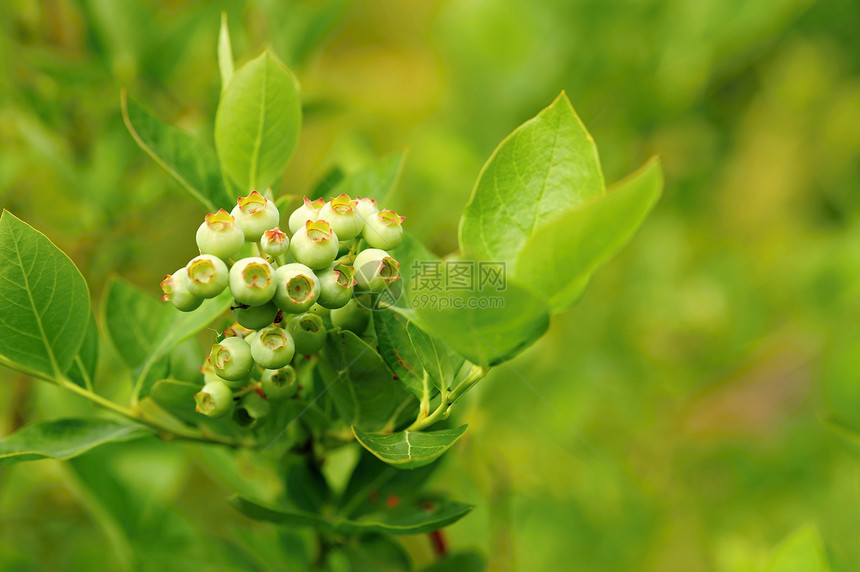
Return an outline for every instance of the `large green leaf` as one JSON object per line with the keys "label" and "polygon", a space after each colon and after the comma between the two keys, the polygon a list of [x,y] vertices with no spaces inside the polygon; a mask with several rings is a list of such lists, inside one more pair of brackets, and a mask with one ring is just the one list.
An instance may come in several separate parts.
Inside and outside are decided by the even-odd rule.
{"label": "large green leaf", "polygon": [[467,425],[463,425],[455,429],[449,429],[429,432],[409,431],[402,431],[387,435],[366,433],[355,427],[352,428],[358,442],[366,449],[379,459],[388,464],[403,469],[412,469],[426,465],[434,461],[444,453],[465,433]]}
{"label": "large green leaf", "polygon": [[410,393],[421,399],[423,395],[423,369],[419,358],[414,349],[406,329],[408,322],[407,318],[401,314],[393,311],[379,311],[373,313],[372,319],[380,354],[388,367],[397,375],[398,379]]}
{"label": "large green leaf", "polygon": [[380,208],[387,208],[386,203],[398,181],[402,171],[406,153],[400,152],[383,158],[372,164],[346,176],[335,188],[331,195],[337,195],[341,193],[345,193],[352,197],[369,197],[377,200]]}
{"label": "large green leaf", "polygon": [[176,418],[191,424],[196,424],[203,420],[203,416],[195,411],[193,397],[202,387],[198,384],[172,379],[160,379],[150,386],[149,397],[162,408]]}
{"label": "large green leaf", "polygon": [[301,108],[296,78],[269,52],[265,52],[235,72],[222,96],[216,115],[215,136],[216,149],[224,174],[238,186],[241,195],[251,190],[262,190],[281,174],[295,151],[301,122]]}
{"label": "large green leaf", "polygon": [[212,149],[181,130],[162,122],[140,105],[129,99],[123,90],[121,97],[123,117],[128,130],[139,146],[212,213],[221,208],[230,209],[235,202],[224,188],[218,163]]}
{"label": "large green leaf", "polygon": [[222,92],[226,90],[227,86],[233,75],[234,71],[234,65],[230,38],[226,12],[222,12],[222,14],[217,51],[217,55],[222,84]]}
{"label": "large green leaf", "polygon": [[406,535],[430,532],[451,524],[469,513],[473,507],[459,502],[427,499],[419,499],[414,502],[402,503],[393,510],[386,510],[369,516],[362,520],[352,520],[346,519],[330,521],[314,513],[273,507],[267,507],[242,497],[233,497],[230,503],[241,512],[252,519],[270,522],[290,527],[313,527],[345,534],[351,534],[375,532],[397,535]]}
{"label": "large green leaf", "polygon": [[639,228],[661,193],[663,180],[659,161],[655,158],[602,195],[597,196],[565,212],[563,216],[542,226],[527,241],[517,257],[512,277],[546,296],[553,310],[558,311],[567,307],[579,298],[593,272],[623,246]]}
{"label": "large green leaf", "polygon": [[407,332],[415,352],[419,359],[422,367],[428,373],[433,384],[440,389],[444,386],[450,390],[453,386],[454,375],[459,371],[465,360],[460,356],[451,352],[447,346],[439,340],[428,335],[411,322],[407,326]]}
{"label": "large green leaf", "polygon": [[349,330],[329,332],[324,352],[321,354],[320,367],[328,388],[327,393],[331,398],[340,416],[347,424],[357,426],[368,431],[382,430],[406,399],[413,399],[396,380],[377,352],[365,342]]}
{"label": "large green leaf", "polygon": [[102,322],[110,340],[118,355],[130,369],[136,369],[146,361],[160,341],[161,334],[167,329],[174,318],[173,307],[144,292],[121,278],[110,277],[102,298]]}
{"label": "large green leaf", "polygon": [[460,249],[466,257],[479,260],[513,262],[529,239],[543,226],[574,206],[604,192],[604,182],[595,144],[563,92],[550,106],[512,132],[496,149],[481,172],[471,198],[462,215],[459,235]]}
{"label": "large green leaf", "polygon": [[72,261],[45,236],[4,209],[0,218],[0,303],[3,309],[0,315],[0,364],[46,379],[59,379],[69,369],[85,337],[90,317],[90,302],[86,282]]}
{"label": "large green leaf", "polygon": [[411,307],[407,314],[413,318],[421,329],[431,335],[443,340],[454,351],[480,366],[492,366],[512,358],[539,338],[548,329],[549,317],[547,304],[527,290],[509,281],[504,290],[494,291],[471,288],[467,290],[450,290],[441,292],[413,291],[409,302]]}
{"label": "large green leaf", "polygon": [[40,422],[25,426],[16,432],[0,440],[0,465],[47,458],[66,459],[82,454],[100,445],[115,441],[125,441],[152,434],[138,425],[117,422],[95,418],[86,419],[64,419]]}
{"label": "large green leaf", "polygon": [[96,371],[98,361],[99,339],[98,329],[95,321],[91,313],[90,313],[82,344],[67,373],[68,378],[83,387],[90,387],[93,383]]}

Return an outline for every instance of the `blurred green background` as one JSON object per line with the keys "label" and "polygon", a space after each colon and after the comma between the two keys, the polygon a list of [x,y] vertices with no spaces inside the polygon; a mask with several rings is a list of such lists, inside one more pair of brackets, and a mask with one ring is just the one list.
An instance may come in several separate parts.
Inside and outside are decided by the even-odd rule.
{"label": "blurred green background", "polygon": [[[115,272],[157,295],[159,279],[194,255],[193,233],[202,214],[196,203],[134,143],[121,122],[119,92],[122,87],[161,117],[210,141],[220,86],[215,51],[221,9],[229,14],[234,53],[242,61],[268,45],[298,74],[306,114],[299,151],[282,181],[281,192],[304,193],[335,165],[350,171],[379,156],[410,148],[395,207],[407,216],[407,227],[442,255],[455,249],[457,221],[480,168],[499,140],[565,90],[597,142],[608,181],[616,181],[656,152],[662,156],[667,181],[664,197],[631,244],[599,272],[577,308],[555,317],[546,337],[510,364],[499,367],[474,392],[460,418],[471,425],[433,484],[478,507],[446,532],[453,548],[480,548],[493,570],[764,570],[782,556],[808,571],[824,558],[836,571],[860,568],[860,488],[855,431],[860,430],[860,33],[860,5],[854,0],[619,0],[277,1],[6,0],[0,6],[0,204],[48,235],[76,261],[98,302],[106,277]],[[148,442],[104,449],[71,464],[46,461],[0,468],[0,570],[113,570],[131,562],[145,569],[243,569],[249,553],[276,539],[265,526],[243,540],[247,523],[223,502],[230,488],[212,477],[201,449]],[[0,372],[0,435],[30,421],[92,411],[88,405],[6,370]],[[100,360],[105,394],[122,393],[110,374],[116,359],[106,347]],[[425,536],[405,541],[420,564],[432,558]],[[241,470],[256,472],[251,458]]]}

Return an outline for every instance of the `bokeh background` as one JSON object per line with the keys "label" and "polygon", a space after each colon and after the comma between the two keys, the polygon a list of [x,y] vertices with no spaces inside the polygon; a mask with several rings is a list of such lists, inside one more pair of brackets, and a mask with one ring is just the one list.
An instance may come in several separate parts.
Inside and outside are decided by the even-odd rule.
{"label": "bokeh background", "polygon": [[[281,192],[303,193],[335,166],[348,171],[408,146],[409,155],[394,207],[407,216],[408,228],[441,255],[456,249],[457,221],[481,166],[501,138],[565,91],[598,143],[607,181],[617,180],[657,152],[667,174],[665,195],[632,243],[598,273],[578,307],[555,317],[545,339],[478,385],[460,417],[471,425],[433,484],[478,508],[446,532],[453,548],[479,548],[493,570],[759,571],[786,556],[806,571],[825,561],[837,571],[860,568],[860,488],[855,431],[860,429],[860,28],[860,5],[854,0],[543,0],[359,0],[204,2],[121,0],[6,0],[0,4],[0,204],[50,236],[80,266],[97,303],[107,276],[116,273],[157,295],[159,279],[194,255],[193,233],[203,212],[189,196],[132,142],[118,110],[122,87],[164,119],[210,141],[220,86],[215,51],[221,9],[229,14],[234,52],[240,62],[268,46],[299,75],[306,113],[299,151],[282,181]],[[151,443],[106,448],[74,464],[46,461],[0,468],[0,570],[115,570],[145,553],[145,568],[243,569],[249,553],[245,522],[223,502],[230,487],[212,476],[199,449]],[[6,370],[0,372],[0,435],[30,421],[92,411],[89,406]],[[101,391],[121,395],[110,350],[103,349]],[[419,563],[432,557],[425,536],[405,541]],[[263,554],[255,566],[273,567]]]}

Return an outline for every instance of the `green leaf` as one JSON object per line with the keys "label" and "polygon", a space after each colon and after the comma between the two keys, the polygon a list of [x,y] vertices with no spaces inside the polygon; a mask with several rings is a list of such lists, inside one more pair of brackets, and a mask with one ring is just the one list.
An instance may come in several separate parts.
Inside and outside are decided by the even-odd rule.
{"label": "green leaf", "polygon": [[804,527],[787,538],[778,546],[764,569],[767,572],[828,572],[832,569],[829,564],[819,535],[813,527]]}
{"label": "green leaf", "polygon": [[226,90],[227,86],[233,75],[234,71],[234,66],[226,12],[222,12],[217,53],[218,61],[222,84],[222,93]]}
{"label": "green leaf", "polygon": [[427,567],[422,569],[422,572],[483,572],[487,567],[486,559],[478,552],[473,550],[449,554],[444,558],[435,562]]}
{"label": "green leaf", "polygon": [[344,552],[349,562],[351,572],[407,572],[412,570],[412,564],[408,553],[400,543],[387,535],[372,533],[357,538],[354,543],[344,547]]}
{"label": "green leaf", "polygon": [[0,304],[4,305],[0,317],[0,364],[44,379],[59,379],[69,369],[83,342],[88,326],[90,302],[86,282],[72,261],[45,236],[4,209],[0,218]]}
{"label": "green leaf", "polygon": [[176,418],[191,424],[197,424],[203,419],[202,415],[195,412],[193,396],[201,389],[201,385],[173,379],[160,379],[151,386],[148,397],[162,408]]}
{"label": "green leaf", "polygon": [[110,277],[102,299],[102,322],[115,350],[125,364],[132,370],[142,365],[153,352],[163,334],[175,317],[171,306],[146,293],[119,277]]}
{"label": "green leaf", "polygon": [[182,185],[193,196],[211,212],[215,212],[220,208],[230,209],[235,201],[226,191],[222,182],[218,162],[212,150],[186,133],[161,121],[138,104],[128,98],[124,90],[121,94],[122,113],[125,123],[130,133],[139,146]]}
{"label": "green leaf", "polygon": [[60,459],[68,459],[84,453],[102,444],[117,441],[127,441],[152,434],[138,425],[122,423],[96,418],[86,419],[64,419],[40,422],[28,425],[0,440],[0,465],[47,458]]}
{"label": "green leaf", "polygon": [[413,346],[423,368],[427,371],[434,385],[440,389],[444,386],[449,389],[453,388],[453,379],[465,361],[462,357],[451,352],[447,346],[437,339],[428,335],[413,323],[409,322],[406,329]]}
{"label": "green leaf", "polygon": [[512,132],[496,149],[483,168],[460,221],[459,242],[464,257],[490,261],[513,262],[537,230],[570,208],[604,192],[604,183],[595,144],[563,92],[550,106]]}
{"label": "green leaf", "polygon": [[453,523],[469,513],[473,507],[458,502],[421,499],[412,503],[403,503],[394,510],[386,510],[364,520],[341,520],[329,521],[313,513],[281,508],[267,507],[246,498],[236,496],[230,499],[231,504],[240,512],[252,519],[270,522],[289,527],[312,527],[322,530],[328,530],[344,534],[351,534],[375,532],[397,535],[419,534],[433,531]]}
{"label": "green leaf", "polygon": [[91,312],[81,346],[70,367],[66,375],[74,382],[82,387],[91,387],[95,376],[98,360],[99,338],[97,326]]}
{"label": "green leaf", "polygon": [[386,463],[401,469],[412,469],[426,465],[434,461],[444,453],[465,433],[467,425],[463,425],[457,428],[430,432],[402,431],[388,435],[368,434],[355,427],[352,428],[358,442],[366,449],[379,459]]}
{"label": "green leaf", "polygon": [[372,319],[380,354],[386,364],[396,375],[405,388],[417,398],[421,400],[423,393],[423,371],[420,360],[414,349],[406,328],[409,322],[405,316],[393,311],[379,311],[373,313]]}
{"label": "green leaf", "polygon": [[594,271],[620,249],[636,232],[659,197],[663,182],[659,160],[654,158],[628,177],[617,184],[606,193],[580,204],[564,213],[561,217],[540,227],[520,251],[512,274],[513,278],[544,295],[554,311],[559,311],[569,306],[579,298]]}
{"label": "green leaf", "polygon": [[286,470],[286,493],[297,509],[314,513],[318,513],[329,503],[332,493],[324,476],[318,466],[306,457],[292,458],[288,460],[288,466]]}
{"label": "green leaf", "polygon": [[403,401],[412,398],[394,378],[378,353],[364,341],[350,331],[330,331],[320,362],[321,373],[326,381],[328,389],[327,393],[331,398],[341,418],[350,425],[354,425],[369,431],[380,431],[389,421]]}
{"label": "green leaf", "polygon": [[544,302],[528,291],[508,280],[504,291],[481,291],[477,289],[435,292],[412,291],[409,303],[411,309],[408,313],[422,330],[431,335],[444,340],[451,349],[477,365],[492,366],[512,358],[539,338],[549,326],[548,308]]}
{"label": "green leaf", "polygon": [[359,197],[369,197],[377,200],[381,208],[385,207],[388,200],[401,175],[405,161],[406,152],[400,152],[383,158],[375,163],[346,176],[332,191],[333,196],[345,193],[354,198]]}
{"label": "green leaf", "polygon": [[236,71],[223,94],[217,110],[215,129],[215,141],[223,173],[239,187],[240,195],[252,190],[262,190],[281,174],[295,151],[301,122],[301,108],[296,78],[266,50],[265,52]]}

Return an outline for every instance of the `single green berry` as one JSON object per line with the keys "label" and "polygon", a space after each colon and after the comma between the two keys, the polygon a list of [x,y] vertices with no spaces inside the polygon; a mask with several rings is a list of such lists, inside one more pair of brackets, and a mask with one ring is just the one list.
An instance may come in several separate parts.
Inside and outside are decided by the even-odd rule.
{"label": "single green berry", "polygon": [[208,254],[202,254],[191,260],[186,267],[188,277],[187,282],[188,291],[201,298],[212,298],[217,296],[227,287],[229,279],[229,271],[225,263],[218,257]]}
{"label": "single green berry", "polygon": [[351,299],[345,306],[331,311],[331,320],[334,327],[349,330],[359,335],[363,333],[367,328],[370,317],[370,311],[356,303],[355,299]]}
{"label": "single green berry", "polygon": [[307,355],[316,353],[322,349],[325,344],[326,338],[326,331],[322,317],[309,312],[294,317],[289,320],[286,329],[292,337],[295,345],[296,352],[300,354]]}
{"label": "single green berry", "polygon": [[290,365],[277,370],[267,369],[263,371],[260,382],[262,390],[268,399],[272,401],[279,401],[292,398],[298,392],[298,383],[296,370]]}
{"label": "single green berry", "polygon": [[182,268],[170,275],[166,275],[160,284],[163,293],[162,300],[171,302],[178,309],[185,312],[192,311],[200,306],[204,299],[195,295],[188,290],[188,273],[186,268]]}
{"label": "single green berry", "polygon": [[290,250],[297,262],[304,264],[313,269],[320,269],[328,267],[337,257],[339,246],[338,237],[327,221],[323,220],[309,221],[294,234],[290,244]]}
{"label": "single green berry", "polygon": [[391,249],[401,244],[403,232],[402,223],[405,218],[400,216],[395,212],[391,210],[384,210],[366,219],[364,228],[362,235],[366,243],[373,248],[384,249]]}
{"label": "single green berry", "polygon": [[286,233],[281,231],[277,226],[264,232],[260,240],[263,251],[270,256],[279,257],[289,252],[289,239]]}
{"label": "single green berry", "polygon": [[196,411],[210,417],[216,418],[221,417],[231,412],[233,408],[233,397],[231,389],[224,383],[220,381],[210,381],[204,385],[200,391],[194,395],[196,406]]}
{"label": "single green berry", "polygon": [[371,248],[361,251],[356,257],[354,263],[357,287],[363,290],[373,292],[381,292],[387,288],[400,277],[399,270],[399,263],[384,250]]}
{"label": "single green berry", "polygon": [[272,201],[264,197],[257,191],[253,191],[246,197],[241,197],[237,200],[237,204],[230,213],[243,232],[244,240],[248,242],[258,242],[265,230],[278,226],[280,215],[278,209]]}
{"label": "single green berry", "polygon": [[230,290],[235,300],[241,304],[252,306],[262,305],[271,300],[275,293],[276,287],[273,275],[275,271],[266,259],[257,257],[249,257],[237,261],[231,268],[229,274],[229,284]]}
{"label": "single green berry", "polygon": [[204,221],[197,230],[196,237],[197,246],[202,254],[210,254],[218,257],[225,261],[238,255],[245,241],[243,232],[234,219],[228,212],[221,208],[217,213],[210,213],[206,215]]}
{"label": "single green berry", "polygon": [[237,337],[229,337],[212,346],[208,359],[216,375],[228,381],[240,381],[246,379],[253,366],[253,360],[250,346],[244,339]]}
{"label": "single green berry", "polygon": [[353,202],[356,211],[363,221],[367,221],[379,212],[379,209],[376,200],[368,197],[357,197]]}
{"label": "single green berry", "polygon": [[318,216],[318,220],[324,220],[328,222],[334,232],[341,241],[350,240],[361,234],[365,222],[356,210],[353,202],[347,194],[342,194],[333,198],[320,209]]}
{"label": "single green berry", "polygon": [[233,418],[242,428],[252,429],[262,425],[267,419],[271,411],[271,407],[267,400],[254,391],[243,396],[236,407]]}
{"label": "single green berry", "polygon": [[355,284],[356,286],[355,271],[353,267],[341,264],[335,264],[326,270],[319,272],[318,275],[320,286],[320,294],[318,302],[321,306],[331,309],[343,307],[352,297]]}
{"label": "single green berry", "polygon": [[254,361],[265,369],[278,369],[289,364],[295,353],[295,346],[293,338],[286,330],[273,326],[260,330],[252,342],[250,348]]}
{"label": "single green berry", "polygon": [[304,227],[307,221],[313,221],[317,220],[319,212],[322,207],[325,203],[324,199],[320,198],[312,201],[306,197],[303,197],[303,204],[290,215],[288,225],[291,233],[295,234],[300,228]]}
{"label": "single green berry", "polygon": [[301,263],[291,263],[278,267],[275,271],[276,292],[274,298],[275,304],[286,313],[296,314],[304,312],[312,306],[317,299],[321,291],[321,287],[318,278],[310,268]]}
{"label": "single green berry", "polygon": [[235,320],[243,327],[255,330],[268,326],[276,319],[279,309],[271,300],[263,305],[255,306],[238,305],[233,307],[233,312]]}

